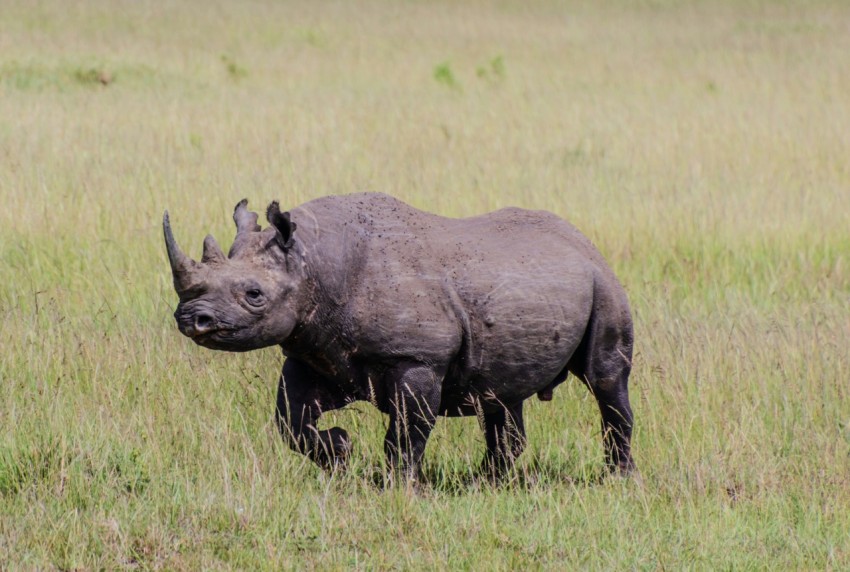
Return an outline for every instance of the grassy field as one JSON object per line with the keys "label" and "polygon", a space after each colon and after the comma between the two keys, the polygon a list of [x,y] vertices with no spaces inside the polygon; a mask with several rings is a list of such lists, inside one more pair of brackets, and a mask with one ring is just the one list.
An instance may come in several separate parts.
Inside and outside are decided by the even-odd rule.
{"label": "grassy field", "polygon": [[[683,569],[849,569],[850,559],[850,3],[817,1],[441,2],[203,2],[4,0],[0,20],[0,569],[10,569]],[[367,190],[387,192],[433,212],[462,217],[509,205],[549,209],[571,220],[601,248],[628,290],[636,319],[636,353],[632,387],[640,479],[604,480],[596,404],[575,379],[560,387],[551,403],[532,402],[526,412],[530,443],[512,482],[496,490],[473,478],[484,444],[474,419],[440,421],[426,451],[428,483],[420,493],[380,487],[384,417],[365,404],[327,417],[356,438],[351,472],[330,478],[283,446],[271,422],[281,356],[273,349],[238,355],[204,351],[179,334],[170,316],[176,303],[161,235],[161,211],[169,209],[179,242],[196,258],[207,231],[227,245],[233,234],[230,210],[244,196],[259,210],[273,198],[290,207],[317,196]]]}

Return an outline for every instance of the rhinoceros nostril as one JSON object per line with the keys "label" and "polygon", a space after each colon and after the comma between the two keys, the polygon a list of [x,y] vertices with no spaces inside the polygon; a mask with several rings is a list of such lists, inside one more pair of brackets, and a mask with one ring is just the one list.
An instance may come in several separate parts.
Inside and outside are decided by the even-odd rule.
{"label": "rhinoceros nostril", "polygon": [[214,329],[214,320],[210,315],[206,314],[196,314],[194,318],[194,326],[195,334],[199,335],[207,333]]}

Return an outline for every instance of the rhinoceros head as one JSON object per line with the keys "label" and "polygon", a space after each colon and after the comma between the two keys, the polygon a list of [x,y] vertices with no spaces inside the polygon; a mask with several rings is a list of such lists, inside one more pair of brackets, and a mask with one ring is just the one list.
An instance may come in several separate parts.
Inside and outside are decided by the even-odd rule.
{"label": "rhinoceros head", "polygon": [[280,212],[277,202],[272,203],[267,210],[267,217],[271,225],[263,231],[257,222],[258,214],[247,211],[247,200],[242,200],[236,207],[233,217],[237,228],[237,235],[227,257],[210,234],[204,239],[202,260],[198,263],[182,252],[175,240],[171,230],[168,212],[164,214],[163,225],[165,241],[179,303],[174,315],[180,331],[198,344],[213,349],[244,351],[281,343],[293,330],[302,311],[302,275],[297,264],[293,263],[293,233],[296,227],[289,214]]}

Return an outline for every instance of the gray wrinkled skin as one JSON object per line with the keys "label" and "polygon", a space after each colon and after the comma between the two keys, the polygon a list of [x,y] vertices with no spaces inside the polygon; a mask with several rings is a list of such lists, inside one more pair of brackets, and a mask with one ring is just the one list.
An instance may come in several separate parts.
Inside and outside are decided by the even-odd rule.
{"label": "gray wrinkled skin", "polygon": [[633,343],[632,323],[626,294],[598,251],[572,225],[550,213],[511,208],[472,218],[450,219],[422,212],[386,195],[365,193],[321,198],[282,214],[273,202],[266,213],[271,226],[262,231],[243,200],[236,209],[237,236],[227,257],[209,235],[204,241],[204,258],[197,263],[182,253],[172,236],[167,212],[164,219],[166,242],[179,301],[175,316],[180,332],[207,348],[240,352],[278,344],[286,357],[279,385],[276,418],[285,441],[326,469],[344,465],[352,446],[344,429],[317,430],[319,415],[358,400],[369,401],[391,417],[384,446],[390,468],[410,479],[417,478],[426,442],[437,416],[478,415],[482,420],[488,449],[481,469],[496,479],[509,469],[526,445],[521,406],[533,394],[546,402],[571,371],[590,388],[600,407],[608,466],[625,474],[635,469],[630,450],[633,418],[627,395]]}

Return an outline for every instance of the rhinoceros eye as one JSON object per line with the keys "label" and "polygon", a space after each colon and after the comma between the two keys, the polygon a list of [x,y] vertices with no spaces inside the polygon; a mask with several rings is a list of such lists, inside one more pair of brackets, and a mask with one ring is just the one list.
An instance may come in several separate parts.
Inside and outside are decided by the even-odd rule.
{"label": "rhinoceros eye", "polygon": [[256,288],[252,288],[247,290],[245,294],[246,300],[248,303],[255,306],[262,305],[264,297],[262,291]]}

